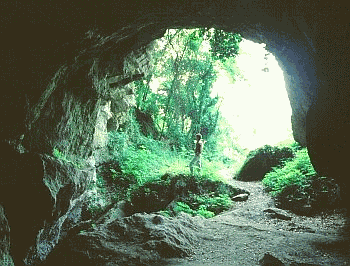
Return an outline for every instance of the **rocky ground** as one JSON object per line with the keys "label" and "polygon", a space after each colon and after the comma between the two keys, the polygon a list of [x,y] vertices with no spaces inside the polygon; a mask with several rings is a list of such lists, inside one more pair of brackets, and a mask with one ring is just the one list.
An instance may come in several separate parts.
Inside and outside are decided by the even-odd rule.
{"label": "rocky ground", "polygon": [[[126,205],[120,202],[112,206],[94,220],[85,211],[91,191],[86,191],[75,196],[75,183],[61,188],[56,196],[59,208],[54,220],[46,224],[45,228],[39,232],[35,244],[29,251],[25,259],[25,265],[99,265],[103,266],[158,265],[180,266],[205,265],[344,265],[350,265],[350,243],[349,230],[344,230],[344,226],[348,225],[344,212],[338,211],[326,215],[302,216],[276,208],[274,201],[264,190],[261,182],[245,182],[228,180],[233,186],[249,193],[249,197],[237,197],[242,201],[237,201],[231,209],[211,219],[207,219],[182,213],[174,218],[165,217],[157,213],[135,213],[129,216],[123,211]],[[9,249],[7,220],[2,216],[0,207],[0,250],[6,255]],[[5,266],[13,266],[10,260]]]}
{"label": "rocky ground", "polygon": [[201,219],[201,226],[197,233],[198,239],[194,247],[193,255],[183,259],[172,259],[167,261],[168,265],[350,265],[350,242],[348,237],[344,236],[342,229],[346,222],[344,213],[336,212],[326,215],[319,215],[311,217],[297,215],[275,208],[274,202],[268,194],[264,192],[261,182],[249,182],[231,181],[234,186],[250,191],[249,200],[242,202],[237,202],[232,210],[210,219]]}

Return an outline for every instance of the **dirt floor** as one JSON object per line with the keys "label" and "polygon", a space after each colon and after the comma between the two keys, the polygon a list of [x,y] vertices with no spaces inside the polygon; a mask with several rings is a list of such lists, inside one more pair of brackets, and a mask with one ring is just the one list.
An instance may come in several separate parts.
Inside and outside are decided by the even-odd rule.
{"label": "dirt floor", "polygon": [[[275,207],[274,202],[268,194],[264,192],[261,182],[243,182],[232,180],[231,183],[236,187],[248,190],[251,194],[246,202],[237,202],[233,209],[211,219],[204,219],[200,218],[201,228],[198,232],[198,241],[194,254],[190,257],[182,259],[171,259],[167,261],[169,265],[238,265],[350,265],[350,238],[346,237],[342,229],[346,222],[344,213],[334,212],[333,214],[310,217],[296,215],[290,212],[286,212],[286,217],[278,218],[264,210]],[[263,262],[262,259],[267,253],[280,260],[281,264]]]}

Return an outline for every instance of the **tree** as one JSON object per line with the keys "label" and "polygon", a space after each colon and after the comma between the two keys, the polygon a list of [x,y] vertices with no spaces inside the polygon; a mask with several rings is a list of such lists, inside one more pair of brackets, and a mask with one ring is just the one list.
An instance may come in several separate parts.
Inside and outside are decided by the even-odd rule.
{"label": "tree", "polygon": [[212,55],[214,59],[224,61],[229,58],[234,57],[238,54],[239,50],[239,44],[242,40],[242,38],[240,34],[234,34],[226,32],[222,30],[216,29],[214,29],[212,35],[210,35],[209,40],[210,42]]}
{"label": "tree", "polygon": [[[152,115],[159,131],[159,138],[167,140],[172,145],[178,148],[183,146],[188,147],[192,144],[194,135],[199,132],[207,138],[214,133],[219,116],[219,110],[217,104],[220,98],[211,96],[211,90],[216,77],[215,61],[225,62],[226,58],[232,58],[238,53],[241,36],[215,29],[169,29],[164,37],[155,42],[155,48],[152,54],[153,66],[149,75],[142,80],[135,83],[136,91],[137,108]],[[149,85],[157,81],[159,85],[156,89]]]}

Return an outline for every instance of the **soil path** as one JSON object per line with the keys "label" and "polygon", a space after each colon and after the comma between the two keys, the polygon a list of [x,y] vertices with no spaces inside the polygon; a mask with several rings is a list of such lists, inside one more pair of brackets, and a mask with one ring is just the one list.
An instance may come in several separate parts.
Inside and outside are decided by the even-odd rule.
{"label": "soil path", "polygon": [[[350,265],[350,239],[341,234],[341,229],[345,222],[344,214],[335,213],[331,215],[309,217],[296,215],[290,212],[284,212],[290,220],[279,219],[263,210],[275,207],[274,202],[268,194],[264,192],[262,182],[243,182],[232,180],[230,181],[234,186],[250,191],[249,199],[244,202],[237,202],[233,209],[211,219],[205,219],[199,218],[201,225],[195,247],[193,256],[183,259],[170,259],[168,265],[197,265],[305,265]],[[264,264],[260,261],[267,253],[280,260],[284,264]]]}

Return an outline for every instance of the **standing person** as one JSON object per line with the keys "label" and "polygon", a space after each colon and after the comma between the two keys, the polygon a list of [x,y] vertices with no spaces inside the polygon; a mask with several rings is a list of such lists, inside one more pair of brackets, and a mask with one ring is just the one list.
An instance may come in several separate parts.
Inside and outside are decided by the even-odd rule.
{"label": "standing person", "polygon": [[202,139],[202,135],[199,133],[197,134],[196,135],[196,140],[195,155],[192,161],[191,162],[189,167],[190,167],[191,174],[193,175],[193,167],[196,165],[199,169],[200,172],[201,170],[201,154],[203,150],[204,142]]}

